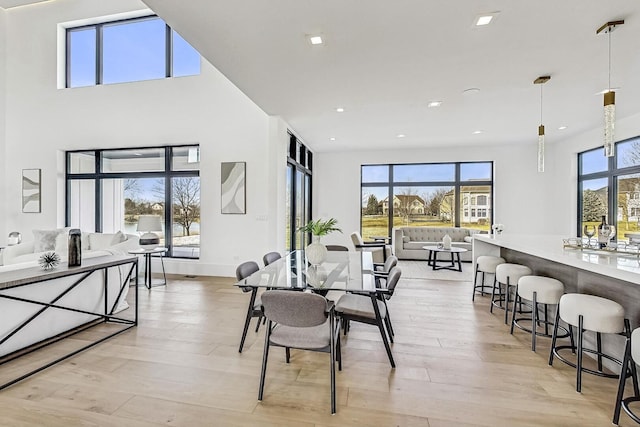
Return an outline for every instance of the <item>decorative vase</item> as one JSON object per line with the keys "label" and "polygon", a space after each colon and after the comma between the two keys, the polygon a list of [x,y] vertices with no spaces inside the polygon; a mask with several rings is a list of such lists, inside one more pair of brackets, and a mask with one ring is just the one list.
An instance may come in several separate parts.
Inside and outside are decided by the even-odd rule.
{"label": "decorative vase", "polygon": [[445,234],[444,238],[443,236],[443,248],[446,250],[450,250],[451,248],[451,238],[448,234]]}
{"label": "decorative vase", "polygon": [[81,229],[72,229],[69,231],[68,248],[68,267],[81,266]]}
{"label": "decorative vase", "polygon": [[308,262],[312,265],[316,266],[322,263],[326,260],[327,256],[327,250],[325,246],[320,242],[320,236],[313,236],[313,242],[306,247],[305,252],[306,257]]}

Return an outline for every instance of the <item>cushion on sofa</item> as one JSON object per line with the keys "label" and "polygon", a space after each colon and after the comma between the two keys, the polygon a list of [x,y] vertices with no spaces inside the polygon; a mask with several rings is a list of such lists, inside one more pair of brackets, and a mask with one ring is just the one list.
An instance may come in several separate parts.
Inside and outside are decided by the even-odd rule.
{"label": "cushion on sofa", "polygon": [[[68,243],[69,233],[61,233],[56,237],[55,252],[62,254],[68,254]],[[81,251],[89,251],[89,234],[91,233],[85,232],[81,232]]]}
{"label": "cushion on sofa", "polygon": [[56,246],[56,240],[59,234],[63,234],[68,233],[69,228],[60,228],[62,229],[44,230],[33,229],[34,241],[34,252],[38,252],[51,251],[55,250]]}
{"label": "cushion on sofa", "polygon": [[89,250],[97,250],[106,249],[114,245],[122,242],[126,240],[125,235],[120,231],[116,233],[89,233]]}

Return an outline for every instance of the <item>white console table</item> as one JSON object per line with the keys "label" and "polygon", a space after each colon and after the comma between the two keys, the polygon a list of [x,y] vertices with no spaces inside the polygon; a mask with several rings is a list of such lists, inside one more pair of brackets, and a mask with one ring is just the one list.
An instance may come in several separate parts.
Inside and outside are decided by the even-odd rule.
{"label": "white console table", "polygon": [[[0,390],[9,386],[95,345],[136,326],[138,321],[137,257],[116,255],[85,259],[79,267],[60,266],[47,272],[37,266],[0,272],[0,356],[0,368],[21,357],[99,324],[109,323],[121,326],[98,339],[40,366],[10,379],[0,378]],[[136,276],[134,313],[131,319],[116,313],[129,287],[129,279]]]}

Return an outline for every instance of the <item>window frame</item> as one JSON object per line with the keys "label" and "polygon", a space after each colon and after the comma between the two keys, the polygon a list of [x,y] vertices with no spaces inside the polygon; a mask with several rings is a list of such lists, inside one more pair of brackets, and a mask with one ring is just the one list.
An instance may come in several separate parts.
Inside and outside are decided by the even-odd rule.
{"label": "window frame", "polygon": [[[484,161],[447,162],[425,163],[406,163],[384,164],[362,164],[360,170],[361,175],[360,182],[360,200],[362,196],[363,189],[375,187],[387,189],[389,198],[395,197],[394,187],[441,187],[445,186],[452,187],[454,192],[453,197],[454,227],[461,227],[461,218],[460,193],[462,187],[471,186],[490,186],[491,211],[489,229],[493,223],[495,211],[494,184],[494,162],[489,160]],[[394,181],[394,166],[403,166],[405,165],[418,166],[422,165],[426,166],[439,165],[454,165],[455,171],[453,181]],[[486,163],[490,164],[490,179],[466,180],[461,180],[461,166],[468,164],[481,164]],[[385,166],[389,168],[387,182],[363,182],[363,168],[372,166]],[[392,232],[394,227],[394,207],[392,202],[387,212],[388,220],[388,236],[392,236]],[[362,199],[360,203],[359,209],[360,233],[363,234],[362,211]]]}
{"label": "window frame", "polygon": [[[583,234],[582,224],[583,202],[583,183],[590,180],[603,179],[607,179],[607,213],[608,223],[616,227],[616,235],[618,228],[618,205],[617,201],[618,191],[618,180],[621,176],[635,174],[640,174],[640,165],[617,168],[618,152],[617,145],[622,144],[629,143],[635,140],[640,142],[640,135],[615,142],[614,156],[607,158],[607,170],[583,174],[583,166],[582,157],[588,153],[603,149],[603,145],[577,153],[577,210],[576,214],[577,222],[577,236],[581,237]],[[616,241],[618,236],[614,236],[611,240]]]}
{"label": "window frame", "polygon": [[[199,257],[182,257],[173,255],[173,239],[172,184],[172,179],[180,177],[200,177],[200,167],[196,170],[172,170],[173,150],[186,147],[196,147],[200,149],[200,144],[181,144],[172,146],[158,146],[130,147],[119,149],[88,149],[70,150],[65,152],[65,226],[71,226],[71,186],[73,181],[92,180],[95,188],[94,213],[95,232],[102,232],[103,228],[102,205],[103,201],[102,180],[112,179],[159,178],[164,179],[165,185],[164,209],[165,245],[168,249],[167,256],[172,258],[191,259],[199,259]],[[103,172],[102,163],[103,153],[108,152],[120,151],[143,150],[149,149],[164,149],[164,171],[128,172]],[[71,173],[71,155],[75,153],[94,153],[94,173],[83,172],[79,173]]]}
{"label": "window frame", "polygon": [[[165,78],[173,77],[173,40],[172,33],[173,29],[161,18],[157,15],[146,15],[144,16],[121,19],[65,28],[65,88],[70,89],[70,88],[89,87],[103,85],[103,27],[108,26],[121,25],[131,23],[159,19],[165,24]],[[93,85],[79,86],[71,86],[71,33],[86,30],[92,28],[96,29],[95,68],[95,80]],[[131,83],[140,81],[157,80],[159,79],[148,79],[144,80],[135,80],[108,84]],[[199,75],[200,73],[193,75]]]}

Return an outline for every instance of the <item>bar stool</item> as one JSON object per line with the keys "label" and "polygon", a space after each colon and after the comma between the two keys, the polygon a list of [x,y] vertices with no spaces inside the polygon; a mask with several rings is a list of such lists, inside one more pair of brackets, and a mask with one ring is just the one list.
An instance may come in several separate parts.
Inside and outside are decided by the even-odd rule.
{"label": "bar stool", "polygon": [[[492,291],[492,297],[490,311],[492,314],[494,306],[505,310],[504,324],[508,324],[508,316],[510,297],[510,291],[509,287],[517,284],[519,279],[523,276],[532,275],[532,270],[528,267],[523,265],[510,263],[505,263],[497,266],[496,269],[494,285]],[[496,300],[496,284],[498,288],[498,297]],[[501,284],[505,286],[504,293],[502,292],[502,288]]]}
{"label": "bar stool", "polygon": [[[640,328],[636,328],[631,334],[631,338],[626,340],[624,357],[622,365],[624,368],[628,368],[627,375],[623,376],[621,374],[620,378],[613,419],[613,424],[618,425],[621,406],[631,419],[640,425],[640,417],[632,412],[629,404],[640,401],[640,392],[638,387],[636,363],[640,360]],[[633,377],[634,395],[623,400],[626,379],[629,376]]]}
{"label": "bar stool", "polygon": [[[476,300],[475,299],[475,295],[478,289],[480,289],[481,295],[484,296],[484,289],[488,287],[485,283],[485,274],[494,274],[493,286],[495,286],[496,278],[495,276],[496,268],[498,265],[506,263],[505,259],[501,257],[491,256],[479,256],[476,261],[476,266],[474,278],[474,286],[473,290],[472,301]],[[482,273],[481,284],[478,284],[478,273]]]}
{"label": "bar stool", "polygon": [[[605,358],[622,366],[622,361],[602,352],[601,343],[601,333],[621,334],[630,339],[631,334],[629,320],[624,318],[624,308],[616,302],[600,297],[591,295],[571,293],[562,296],[558,305],[555,322],[549,359],[549,363],[551,367],[555,356],[564,363],[575,368],[577,372],[576,391],[581,393],[582,371],[598,376],[617,379],[620,375],[604,373],[602,369],[602,359]],[[569,349],[574,353],[576,349],[576,343],[560,346],[556,345],[558,325],[560,318],[570,326],[577,326],[577,365],[560,355],[560,350]],[[583,348],[583,337],[585,329],[596,333],[596,350]],[[583,352],[588,352],[597,356],[597,371],[583,367]]]}
{"label": "bar stool", "polygon": [[[554,324],[548,321],[548,304],[557,305],[564,292],[564,286],[562,282],[552,278],[532,275],[521,277],[518,281],[515,292],[514,307],[512,315],[510,332],[513,336],[514,326],[532,334],[531,350],[536,352],[536,336],[552,337],[549,333],[549,326]],[[531,318],[522,317],[516,318],[515,304],[521,304],[531,307]],[[531,330],[525,327],[517,322],[531,320]],[[544,315],[544,320],[539,320],[539,304],[543,305]],[[540,323],[544,324],[544,332],[537,332],[537,327]],[[567,333],[560,337],[569,337],[569,331],[562,326],[561,328]],[[529,302],[522,302],[523,299]]]}

